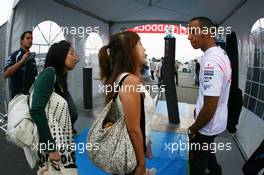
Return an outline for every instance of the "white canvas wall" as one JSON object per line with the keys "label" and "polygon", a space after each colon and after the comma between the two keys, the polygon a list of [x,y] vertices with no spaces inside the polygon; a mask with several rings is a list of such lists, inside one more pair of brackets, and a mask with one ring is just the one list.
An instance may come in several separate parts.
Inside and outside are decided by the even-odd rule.
{"label": "white canvas wall", "polygon": [[[245,4],[232,15],[224,24],[226,26],[231,26],[232,30],[236,32],[238,41],[239,61],[239,86],[244,93],[245,88],[247,71],[247,64],[249,59],[251,59],[249,49],[249,38],[251,29],[254,23],[259,19],[264,17],[264,10],[263,12],[264,1],[256,0],[248,0]],[[243,107],[236,135],[248,158],[254,151],[264,138],[264,121],[247,109]]]}

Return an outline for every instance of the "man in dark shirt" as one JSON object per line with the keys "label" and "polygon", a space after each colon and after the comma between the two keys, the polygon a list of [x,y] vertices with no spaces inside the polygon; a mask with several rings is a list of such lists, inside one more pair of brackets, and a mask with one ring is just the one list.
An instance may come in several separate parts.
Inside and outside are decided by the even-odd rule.
{"label": "man in dark shirt", "polygon": [[32,44],[33,37],[32,36],[32,31],[27,31],[22,34],[20,38],[20,42],[21,48],[10,55],[8,59],[7,60],[4,70],[4,77],[7,78],[11,78],[10,85],[11,95],[12,99],[15,95],[23,93],[24,94],[28,94],[30,88],[35,79],[35,77],[37,74],[37,70],[36,66],[35,55],[34,53],[30,53],[29,49],[31,48]]}

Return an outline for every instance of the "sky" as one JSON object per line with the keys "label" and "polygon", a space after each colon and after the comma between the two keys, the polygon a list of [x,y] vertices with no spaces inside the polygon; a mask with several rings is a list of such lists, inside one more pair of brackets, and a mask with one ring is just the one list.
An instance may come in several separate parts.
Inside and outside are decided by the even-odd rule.
{"label": "sky", "polygon": [[[164,46],[165,48],[164,34],[148,33],[138,33],[141,39],[142,45],[146,50],[145,54],[146,53],[149,60],[153,57],[160,59],[160,57],[164,56]],[[196,58],[203,55],[203,52],[199,49],[195,49],[194,50],[190,43],[191,42],[187,39],[187,35],[180,35],[176,34],[175,36],[176,40],[175,59],[179,61],[183,62],[195,59]]]}
{"label": "sky", "polygon": [[13,1],[14,0],[0,0],[0,5],[1,3],[0,8],[0,26],[5,23],[8,19],[11,12],[11,7],[12,9],[11,5]]}
{"label": "sky", "polygon": [[253,26],[251,30],[251,32],[255,30],[261,28],[259,27],[264,28],[264,18],[260,18],[262,19],[256,21]]}

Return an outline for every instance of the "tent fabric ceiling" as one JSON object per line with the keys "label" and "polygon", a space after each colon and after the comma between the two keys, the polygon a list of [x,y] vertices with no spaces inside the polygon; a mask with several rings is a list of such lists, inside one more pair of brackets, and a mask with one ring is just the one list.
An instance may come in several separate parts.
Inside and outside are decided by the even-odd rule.
{"label": "tent fabric ceiling", "polygon": [[90,0],[86,1],[82,0],[53,0],[61,4],[66,5],[71,8],[74,8],[105,22],[113,23],[142,22],[146,21],[171,22],[186,23],[192,18],[198,16],[205,16],[209,17],[216,23],[220,24],[239,8],[243,4],[248,0],[190,0],[186,1],[180,0],[106,0]]}

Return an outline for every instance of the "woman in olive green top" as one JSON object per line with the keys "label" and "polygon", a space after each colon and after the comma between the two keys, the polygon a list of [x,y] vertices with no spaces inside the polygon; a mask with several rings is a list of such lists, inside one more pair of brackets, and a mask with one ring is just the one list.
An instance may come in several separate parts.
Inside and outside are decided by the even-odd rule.
{"label": "woman in olive green top", "polygon": [[[40,159],[39,163],[41,168],[47,165],[48,159],[52,162],[57,161],[61,161],[65,168],[76,168],[74,150],[61,149],[62,145],[59,144],[66,144],[70,145],[72,142],[72,127],[71,127],[77,118],[77,111],[71,96],[68,90],[66,80],[68,71],[74,69],[75,66],[79,59],[76,53],[69,42],[65,41],[61,41],[51,46],[47,54],[45,62],[45,68],[35,81],[35,86],[33,94],[30,112],[33,120],[36,124],[38,129],[40,140],[39,153]],[[62,103],[56,103],[57,105],[53,116],[58,115],[59,117],[51,119],[52,116],[47,116],[48,111],[51,104],[50,99],[53,92],[57,93],[61,99]],[[60,122],[64,122],[62,128]],[[60,110],[62,111],[56,111],[56,109]]]}

